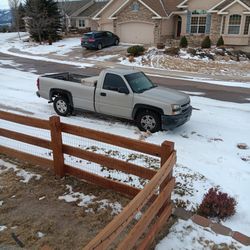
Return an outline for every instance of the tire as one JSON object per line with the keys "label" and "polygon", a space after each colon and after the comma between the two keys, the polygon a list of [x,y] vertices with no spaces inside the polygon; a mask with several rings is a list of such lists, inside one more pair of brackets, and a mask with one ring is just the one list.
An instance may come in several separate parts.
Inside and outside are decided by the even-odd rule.
{"label": "tire", "polygon": [[54,109],[57,114],[61,116],[66,116],[72,113],[72,107],[71,107],[69,102],[67,98],[59,96],[57,97],[56,97],[53,103]]}
{"label": "tire", "polygon": [[161,122],[160,115],[156,112],[149,110],[142,110],[141,112],[140,110],[136,117],[136,123],[138,127],[141,131],[150,131],[151,133],[158,132],[160,129],[161,131]]}
{"label": "tire", "polygon": [[98,43],[97,48],[99,50],[101,50],[103,48],[101,43]]}
{"label": "tire", "polygon": [[117,38],[114,43],[115,46],[118,46],[119,44],[119,40]]}

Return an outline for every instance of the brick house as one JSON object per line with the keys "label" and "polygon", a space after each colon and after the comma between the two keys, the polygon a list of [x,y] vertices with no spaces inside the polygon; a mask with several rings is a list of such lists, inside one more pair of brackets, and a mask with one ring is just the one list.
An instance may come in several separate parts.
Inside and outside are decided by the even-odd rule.
{"label": "brick house", "polygon": [[79,0],[77,1],[66,1],[58,2],[58,6],[66,20],[66,24],[68,28],[74,28],[83,29],[89,28],[93,30],[97,30],[98,26],[96,21],[92,19],[97,13],[98,12],[107,4],[108,0]]}
{"label": "brick house", "polygon": [[211,0],[207,1],[201,0],[110,0],[103,8],[94,15],[93,19],[97,22],[99,30],[109,30],[119,35],[122,42],[131,43],[153,44],[161,42],[165,43],[169,41],[173,41],[185,35],[188,39],[190,44],[198,45],[205,36],[209,35],[214,44],[222,34],[226,44],[230,45],[250,46],[250,0]]}

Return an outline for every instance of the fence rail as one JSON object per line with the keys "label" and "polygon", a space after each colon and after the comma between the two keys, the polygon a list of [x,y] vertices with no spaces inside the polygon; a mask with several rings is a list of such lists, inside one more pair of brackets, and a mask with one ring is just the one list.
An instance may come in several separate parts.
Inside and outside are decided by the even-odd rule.
{"label": "fence rail", "polygon": [[[172,170],[176,160],[176,154],[173,143],[166,141],[160,146],[140,141],[72,125],[60,122],[60,118],[56,116],[52,116],[49,120],[43,120],[0,111],[0,119],[36,128],[44,129],[50,132],[50,139],[45,139],[10,130],[2,127],[0,122],[0,136],[43,148],[52,150],[53,159],[48,159],[1,145],[0,148],[1,153],[17,158],[42,167],[48,167],[54,170],[55,174],[61,177],[67,174],[75,176],[102,187],[111,189],[124,194],[133,198],[129,204],[124,208],[122,212],[111,221],[84,249],[107,249],[127,227],[131,222],[138,211],[143,211],[142,217],[126,236],[118,245],[118,249],[131,249],[136,246],[139,249],[147,249],[153,241],[155,236],[171,214],[172,207],[171,202],[171,193],[174,187],[175,180],[172,176]],[[161,167],[158,171],[146,168],[123,160],[117,159],[76,147],[64,144],[62,137],[62,133],[68,134],[89,139],[154,156],[161,158]],[[94,173],[65,164],[64,160],[65,154],[103,165],[109,169],[121,171],[125,173],[134,175],[149,181],[142,190],[128,185],[118,181],[103,177]],[[141,239],[143,234],[147,236]]]}

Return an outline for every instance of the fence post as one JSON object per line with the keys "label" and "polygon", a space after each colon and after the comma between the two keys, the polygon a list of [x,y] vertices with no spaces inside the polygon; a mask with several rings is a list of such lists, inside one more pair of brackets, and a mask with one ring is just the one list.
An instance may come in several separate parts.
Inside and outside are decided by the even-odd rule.
{"label": "fence post", "polygon": [[64,157],[62,147],[62,138],[61,127],[60,118],[57,116],[53,116],[49,118],[50,123],[51,141],[51,142],[53,153],[53,161],[55,174],[60,177],[62,177],[65,175],[64,164]]}
{"label": "fence post", "polygon": [[[161,167],[163,166],[170,156],[174,150],[174,143],[170,141],[164,141],[161,145]],[[171,170],[171,171],[167,177],[162,183],[160,186],[160,192],[164,189],[172,177],[173,173],[173,170]],[[163,212],[165,208],[171,201],[171,196],[162,207],[160,210],[158,214],[159,215]]]}

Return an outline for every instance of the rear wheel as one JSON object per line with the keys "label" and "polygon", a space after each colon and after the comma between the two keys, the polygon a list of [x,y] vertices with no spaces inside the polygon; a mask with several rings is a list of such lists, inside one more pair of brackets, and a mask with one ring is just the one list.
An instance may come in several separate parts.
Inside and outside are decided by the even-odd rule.
{"label": "rear wheel", "polygon": [[54,109],[58,115],[62,116],[66,116],[70,114],[71,114],[72,110],[72,109],[69,102],[67,98],[61,96],[57,96],[59,97],[56,97],[53,103]]}
{"label": "rear wheel", "polygon": [[141,131],[149,131],[153,133],[158,131],[161,130],[161,124],[160,115],[156,112],[149,110],[142,110],[141,112],[140,110],[136,117],[136,123],[138,127]]}
{"label": "rear wheel", "polygon": [[119,40],[117,38],[114,43],[115,46],[118,46],[119,42]]}
{"label": "rear wheel", "polygon": [[102,44],[100,42],[97,46],[97,49],[100,50],[102,49]]}

